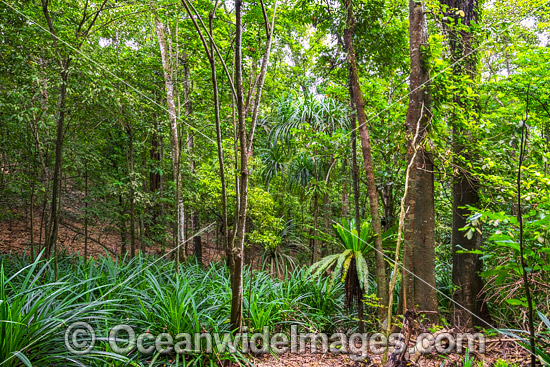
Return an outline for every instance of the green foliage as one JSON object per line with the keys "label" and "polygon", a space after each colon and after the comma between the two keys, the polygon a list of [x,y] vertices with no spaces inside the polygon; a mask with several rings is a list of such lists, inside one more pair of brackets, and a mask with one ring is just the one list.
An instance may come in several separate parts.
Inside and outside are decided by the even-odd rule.
{"label": "green foliage", "polygon": [[484,364],[483,361],[476,362],[470,355],[468,348],[467,350],[466,348],[465,355],[462,359],[461,364],[462,362],[462,367],[483,367]]}
{"label": "green foliage", "polygon": [[372,251],[375,236],[368,221],[364,221],[361,227],[361,232],[360,237],[358,237],[354,219],[349,221],[342,219],[342,224],[333,224],[333,230],[343,251],[339,253],[327,256],[311,266],[309,270],[314,278],[319,277],[329,271],[332,273],[329,278],[331,287],[338,282],[345,284],[347,302],[350,309],[355,298],[359,302],[363,302],[364,294],[368,297],[373,290],[370,282],[367,258],[368,253]]}
{"label": "green foliage", "polygon": [[464,358],[462,360],[462,366],[465,367],[475,367],[475,363],[473,359],[472,360],[469,354],[469,350],[466,350]]}
{"label": "green foliage", "polygon": [[359,238],[354,218],[348,221],[344,218],[341,224],[333,224],[333,229],[337,237],[344,249],[350,249],[354,251],[359,251],[364,254],[365,254],[371,250],[374,242],[375,236],[369,221],[364,221],[361,225],[360,230],[361,232]]}
{"label": "green foliage", "polygon": [[[165,332],[174,336],[179,333],[227,332],[231,297],[228,268],[223,264],[212,264],[208,269],[192,262],[182,265],[178,276],[172,262],[139,256],[127,262],[107,258],[85,262],[79,257],[59,258],[59,281],[54,281],[50,262],[40,260],[27,264],[28,259],[2,256],[0,262],[0,356],[7,366],[18,366],[28,361],[34,365],[73,365],[104,366],[105,361],[118,365],[148,365],[154,361],[174,366],[184,363],[205,366],[219,359],[244,362],[244,356],[214,350],[214,354],[207,354],[202,350],[178,356],[143,356],[134,351],[125,356],[114,354],[101,336],[106,336],[113,326],[121,324],[131,325],[138,334],[148,331],[154,335]],[[348,328],[350,320],[343,314],[343,290],[340,285],[330,287],[328,279],[312,279],[305,269],[298,269],[279,280],[266,273],[244,269],[244,323],[252,334],[268,326],[274,331],[289,331],[290,323],[299,325],[302,330],[332,332]],[[94,327],[98,340],[92,352],[81,357],[70,353],[64,345],[64,334],[69,324],[84,320]]]}
{"label": "green foliage", "polygon": [[[538,315],[540,319],[540,329],[543,330],[535,335],[535,354],[537,359],[546,367],[550,366],[550,320],[544,314],[539,311]],[[531,349],[531,345],[529,339],[529,333],[523,330],[513,330],[507,329],[502,331],[507,334],[518,340],[520,345],[530,353]]]}
{"label": "green foliage", "polygon": [[[469,224],[464,230],[467,236],[471,236],[474,231],[480,231],[481,225],[485,223],[484,230],[488,234],[486,243],[482,250],[476,250],[475,253],[483,254],[483,260],[495,264],[481,273],[483,276],[491,280],[500,292],[496,295],[505,301],[513,309],[518,306],[527,307],[527,301],[521,289],[510,292],[512,285],[522,277],[522,269],[519,265],[520,259],[519,234],[518,220],[516,216],[508,215],[503,212],[494,212],[471,209],[475,212],[470,218]],[[542,202],[523,216],[524,255],[527,266],[526,270],[533,279],[544,279],[550,270],[550,268],[543,258],[550,252],[550,248],[546,239],[550,229],[550,217],[547,213],[548,202]],[[540,293],[534,293],[534,303],[541,303],[545,300]],[[498,261],[504,257],[507,261]]]}
{"label": "green foliage", "polygon": [[331,286],[337,281],[344,282],[348,274],[352,262],[356,268],[357,279],[362,292],[367,292],[369,288],[369,278],[368,265],[364,256],[369,245],[373,246],[372,242],[374,238],[368,222],[363,222],[361,229],[361,237],[357,237],[357,231],[354,227],[354,221],[348,221],[344,218],[341,224],[334,224],[333,227],[334,232],[339,240],[342,247],[343,252],[336,254],[327,256],[311,266],[310,270],[314,277],[318,277],[330,269],[332,269]]}
{"label": "green foliage", "polygon": [[504,360],[503,360],[499,358],[494,364],[494,367],[518,367],[518,365],[514,363],[512,364],[509,363]]}
{"label": "green foliage", "polygon": [[262,269],[264,270],[268,269],[273,274],[281,276],[295,269],[297,264],[293,253],[299,252],[303,254],[309,252],[309,248],[303,244],[301,239],[298,233],[298,229],[296,225],[293,221],[289,221],[284,224],[283,228],[278,235],[278,241],[274,243],[270,243],[263,247],[261,258],[262,262]]}
{"label": "green foliage", "polygon": [[[38,260],[25,266],[13,273],[4,267],[6,259],[2,258],[0,269],[0,358],[5,366],[17,366],[22,363],[27,366],[36,365],[72,364],[75,356],[66,349],[64,342],[64,331],[70,323],[80,320],[90,320],[96,327],[107,321],[112,321],[112,315],[107,309],[115,306],[117,301],[113,299],[97,300],[93,305],[89,303],[94,294],[104,293],[105,285],[97,285],[98,279],[93,277],[77,279],[69,274],[65,275],[55,282],[43,280],[47,272],[51,271],[51,263]],[[95,351],[82,357],[85,362],[105,358],[123,361],[127,358],[106,352]]]}
{"label": "green foliage", "polygon": [[248,242],[252,244],[256,244],[268,249],[276,248],[281,245],[282,238],[280,234],[283,230],[283,219],[274,215],[274,201],[270,193],[254,186],[249,192],[250,207],[249,212],[253,227],[248,236]]}
{"label": "green foliage", "polygon": [[[137,245],[150,252],[163,252],[173,241],[176,199],[163,71],[152,19],[165,23],[174,66],[175,103],[178,107],[183,193],[187,219],[192,216],[202,225],[216,221],[207,237],[207,245],[233,230],[238,197],[240,148],[237,144],[235,102],[225,71],[217,58],[222,139],[230,228],[222,228],[220,162],[216,148],[210,69],[197,33],[181,6],[162,0],[154,7],[141,3],[110,4],[97,14],[99,2],[53,1],[49,4],[57,37],[52,37],[39,1],[15,1],[0,4],[0,210],[1,246],[24,224],[26,232],[32,211],[34,232],[48,224],[56,141],[56,118],[66,112],[63,142],[61,222],[81,230],[84,217],[89,221],[90,237],[113,244],[115,253],[128,244],[130,227],[135,230]],[[353,311],[341,311],[344,295],[362,292],[368,307],[375,307],[374,292],[376,285],[369,277],[374,235],[367,222],[362,223],[360,239],[352,221],[332,226],[332,220],[353,212],[352,145],[349,75],[342,39],[347,13],[337,1],[293,0],[278,2],[272,53],[260,105],[255,105],[253,93],[248,101],[247,135],[251,137],[250,112],[257,107],[260,116],[248,157],[250,178],[246,242],[260,272],[245,272],[245,322],[255,331],[266,325],[279,329],[298,319],[305,330],[325,330],[352,325]],[[537,309],[547,316],[550,243],[550,94],[550,49],[547,45],[550,22],[549,9],[532,0],[479,3],[479,20],[466,27],[463,12],[436,1],[427,0],[429,40],[422,50],[430,70],[431,121],[423,147],[433,153],[437,255],[435,272],[441,312],[450,316],[453,305],[444,296],[453,297],[452,191],[456,176],[463,171],[481,185],[479,208],[473,208],[469,224],[462,233],[468,238],[481,231],[485,244],[473,252],[484,260],[485,302],[498,326],[518,325],[526,305],[519,264],[516,183],[519,126],[527,116],[528,145],[522,173],[525,254]],[[142,256],[125,262],[107,258],[84,264],[76,258],[60,259],[60,278],[56,282],[50,273],[51,264],[41,261],[32,266],[16,258],[2,258],[0,360],[13,356],[11,364],[66,365],[66,354],[48,337],[29,350],[20,350],[23,343],[48,330],[53,321],[76,313],[79,304],[100,330],[128,318],[141,328],[194,331],[203,328],[226,331],[230,294],[227,269],[219,264],[204,269],[196,264],[186,264],[178,278],[172,265],[163,261],[146,269],[154,260]],[[391,226],[396,221],[399,199],[403,193],[408,153],[404,126],[409,96],[408,3],[382,0],[353,0],[356,25],[353,35],[375,172],[383,219]],[[243,39],[243,92],[254,89],[265,47],[263,13],[258,5],[247,1],[242,8],[247,31]],[[219,2],[212,27],[215,44],[233,76],[234,11],[229,2]],[[66,106],[59,106],[60,58],[71,57]],[[364,171],[358,169],[358,215],[364,219],[369,213]],[[462,48],[452,54],[449,46],[468,31],[474,37],[470,55]],[[313,238],[325,256],[307,272],[297,265],[310,262]],[[214,8],[212,1],[193,1],[203,21]],[[101,314],[88,315],[86,305],[105,296]],[[186,363],[216,363],[199,353],[187,355]],[[382,236],[386,252],[395,249],[392,229]],[[74,252],[83,236],[71,233],[75,246],[59,246]],[[273,15],[274,0],[265,0],[268,16]],[[95,27],[86,32],[94,13],[99,17]],[[126,286],[107,291],[135,276]],[[152,362],[132,355],[138,363]],[[34,246],[45,239],[35,235]],[[102,352],[109,353],[109,347],[101,343]],[[331,254],[336,243],[341,253]],[[67,45],[81,49],[80,55]]]}

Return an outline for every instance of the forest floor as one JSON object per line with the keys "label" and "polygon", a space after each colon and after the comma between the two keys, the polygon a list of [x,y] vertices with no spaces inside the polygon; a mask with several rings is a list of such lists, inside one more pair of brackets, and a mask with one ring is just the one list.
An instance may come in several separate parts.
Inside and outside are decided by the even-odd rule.
{"label": "forest floor", "polygon": [[[83,218],[85,198],[84,192],[80,191],[70,181],[63,184],[62,204],[62,217],[58,231],[58,251],[63,254],[73,255],[77,254],[84,255],[84,218]],[[4,197],[0,205],[0,253],[30,254],[31,246],[31,227],[30,212],[28,203],[17,202]],[[109,256],[114,257],[120,254],[122,240],[117,223],[104,221],[90,215],[88,230],[88,250],[89,256],[96,258],[103,256]],[[215,236],[216,229],[212,227],[202,234],[203,250],[203,258],[206,263],[221,260],[223,253],[216,245]],[[35,243],[43,242],[44,228],[45,224],[42,220],[43,208],[37,204],[33,211],[32,227]],[[146,252],[164,256],[172,247],[169,243],[164,248],[159,244],[147,247]],[[136,228],[136,247],[140,248],[140,229]],[[192,253],[192,241],[188,241],[190,247],[188,253]],[[127,233],[128,249],[130,233]]]}
{"label": "forest floor", "polygon": [[[9,209],[5,216],[10,219],[0,220],[0,253],[31,254],[31,223],[29,210]],[[85,242],[84,237],[84,222],[79,213],[84,211],[79,206],[80,199],[65,200],[63,211],[63,216],[58,229],[58,251],[63,254],[72,255],[84,255]],[[121,251],[121,238],[118,227],[112,223],[95,223],[90,221],[88,228],[88,252],[90,257],[97,258],[103,256],[116,257]],[[215,228],[203,233],[203,257],[205,262],[221,260],[222,252],[217,247],[215,241]],[[43,243],[44,227],[45,223],[42,222],[42,209],[35,206],[32,223],[34,243]],[[147,247],[147,252],[162,255],[169,251],[169,247],[163,248],[159,245]],[[139,248],[141,241],[137,240],[135,245]],[[189,252],[193,252],[190,247]]]}
{"label": "forest floor", "polygon": [[[345,354],[325,353],[318,353],[296,354],[287,353],[278,356],[268,355],[253,360],[254,366],[259,367],[301,367],[305,366],[318,367],[331,367],[335,366],[344,367],[375,367],[384,366],[381,355],[369,355],[367,359],[359,362],[352,360],[349,355]],[[530,365],[530,360],[528,352],[516,343],[508,339],[498,338],[492,338],[486,340],[486,350],[484,354],[474,353],[469,356],[478,363],[471,366],[473,367],[490,367],[494,366],[495,362],[500,359],[508,362],[509,366],[513,366],[522,367]],[[416,359],[412,358],[401,366],[420,367],[463,367],[464,354],[449,354],[444,356],[435,354],[423,355]],[[400,365],[390,364],[389,367],[397,367]]]}
{"label": "forest floor", "polygon": [[[264,355],[251,359],[255,366],[262,367],[279,367],[283,366],[294,367],[310,366],[314,367],[345,366],[383,366],[380,356],[369,356],[366,361],[354,362],[347,354],[319,353],[293,354],[288,353],[281,355]],[[0,220],[0,253],[30,254],[30,213],[11,209],[7,219]],[[77,254],[84,255],[84,229],[83,222],[78,213],[83,211],[77,203],[82,201],[77,194],[64,202],[64,216],[59,228],[59,251],[70,255]],[[519,367],[528,365],[529,360],[527,352],[516,343],[509,340],[495,339],[487,339],[485,355],[474,354],[475,359],[483,362],[478,367],[491,367],[499,358],[515,364]],[[116,226],[108,223],[102,224],[89,224],[88,233],[88,250],[91,257],[114,256],[120,253],[121,238]],[[408,366],[429,367],[461,367],[464,355],[452,354],[447,356],[431,355],[424,355]],[[223,252],[216,245],[214,230],[210,233],[203,235],[203,256],[205,262],[220,260]],[[33,222],[34,241],[38,243],[40,239],[41,217],[41,208],[35,208]],[[147,249],[149,253],[163,254],[167,251],[158,246]]]}

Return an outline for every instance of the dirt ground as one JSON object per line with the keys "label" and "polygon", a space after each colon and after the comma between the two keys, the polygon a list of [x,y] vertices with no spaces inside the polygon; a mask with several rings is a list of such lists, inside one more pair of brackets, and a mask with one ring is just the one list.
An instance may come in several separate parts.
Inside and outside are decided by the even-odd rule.
{"label": "dirt ground", "polygon": [[[16,212],[10,220],[0,221],[0,253],[31,254],[31,229],[29,215],[22,212]],[[88,252],[90,257],[115,256],[121,253],[121,238],[116,227],[108,224],[88,224]],[[72,210],[64,207],[64,215],[58,230],[58,251],[71,255],[76,254],[83,255],[85,246],[84,235],[84,226]],[[205,262],[220,260],[223,253],[216,245],[214,239],[213,229],[203,234],[203,257]],[[40,229],[44,226],[41,222],[41,212],[39,208],[35,208],[33,222],[34,244],[43,242]],[[147,249],[147,252],[159,255],[165,254],[169,249],[163,249],[159,246],[154,246]],[[188,253],[192,255],[192,245],[190,240],[190,247]],[[138,239],[136,246],[140,247]],[[42,230],[42,237],[45,231]]]}
{"label": "dirt ground", "polygon": [[[305,366],[318,367],[377,367],[381,366],[392,367],[463,367],[464,354],[436,355],[438,354],[423,355],[416,357],[406,358],[407,362],[405,365],[399,365],[389,361],[383,364],[381,355],[369,355],[365,360],[357,361],[345,354],[323,353],[292,354],[288,353],[277,356],[271,355],[265,355],[253,360],[254,365],[258,367],[301,367]],[[524,367],[530,365],[529,353],[510,339],[494,338],[486,341],[486,350],[484,354],[474,353],[469,356],[479,364],[471,366],[474,367],[492,367],[498,359],[506,360],[510,366]]]}

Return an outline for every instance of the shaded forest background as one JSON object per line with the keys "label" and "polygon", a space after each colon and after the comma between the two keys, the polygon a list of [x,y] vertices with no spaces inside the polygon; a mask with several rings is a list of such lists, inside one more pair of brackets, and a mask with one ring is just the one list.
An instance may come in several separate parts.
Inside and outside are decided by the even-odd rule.
{"label": "shaded forest background", "polygon": [[40,1],[0,2],[0,250],[54,259],[57,277],[57,258],[64,254],[131,259],[139,254],[165,255],[177,264],[193,257],[202,263],[226,259],[231,270],[231,326],[243,326],[243,267],[263,269],[281,280],[296,268],[313,265],[319,274],[342,271],[342,279],[357,277],[358,284],[345,283],[347,303],[356,302],[361,320],[365,295],[376,295],[374,312],[382,320],[413,306],[432,321],[466,327],[490,325],[535,330],[537,313],[548,316],[550,200],[548,166],[550,143],[549,5],[534,1],[459,1],[393,2],[384,0],[217,2]]}

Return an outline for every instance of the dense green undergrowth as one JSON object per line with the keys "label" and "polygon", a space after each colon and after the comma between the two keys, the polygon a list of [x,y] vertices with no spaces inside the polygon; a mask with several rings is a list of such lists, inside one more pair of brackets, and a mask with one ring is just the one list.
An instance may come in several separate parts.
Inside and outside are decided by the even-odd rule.
{"label": "dense green undergrowth", "polygon": [[[228,333],[231,296],[229,270],[224,262],[202,266],[191,260],[180,265],[178,273],[173,262],[160,258],[139,256],[126,260],[114,260],[108,257],[86,262],[79,256],[59,257],[58,262],[58,276],[55,280],[55,263],[40,259],[33,262],[27,257],[2,255],[0,259],[0,360],[3,366],[201,366],[218,365],[226,359],[247,366],[249,355],[220,350],[214,342],[212,351],[206,351],[205,339],[201,341],[201,349],[180,354],[174,353],[161,354],[157,352],[143,354],[131,347],[124,353],[112,350],[108,340],[109,331],[118,325],[130,325],[137,335],[147,333],[156,336],[164,332],[174,336],[180,333]],[[244,324],[250,334],[261,332],[268,326],[271,334],[279,332],[289,333],[292,325],[296,325],[300,332],[349,333],[356,331],[357,313],[345,307],[343,282],[332,282],[332,277],[312,277],[308,268],[299,268],[278,279],[268,273],[247,268],[244,273]],[[76,322],[84,322],[93,328],[97,339],[90,353],[79,355],[67,347],[68,330]],[[376,307],[366,302],[365,320],[369,330],[377,330]],[[438,288],[444,291],[447,285],[443,276],[438,278]],[[369,294],[376,294],[374,281],[369,283]],[[124,341],[127,334],[121,333],[119,337],[119,345],[126,346]],[[90,335],[79,335],[84,341]]]}
{"label": "dense green undergrowth", "polygon": [[[247,357],[215,350],[208,354],[199,352],[182,355],[141,355],[133,349],[124,355],[113,353],[106,339],[110,329],[119,324],[130,325],[138,334],[148,332],[152,334],[167,333],[174,335],[181,333],[225,332],[229,331],[230,297],[229,271],[224,263],[218,263],[205,267],[193,262],[182,264],[178,275],[173,262],[140,256],[127,261],[117,261],[107,258],[85,262],[79,257],[59,258],[57,282],[52,262],[40,260],[30,263],[28,258],[0,256],[0,360],[4,361],[3,366],[57,366],[80,365],[96,366],[159,365],[211,365],[225,359],[237,360],[244,364]],[[247,270],[245,271],[244,304],[244,324],[252,332],[259,332],[267,325],[271,331],[288,331],[291,325],[297,325],[305,331],[321,331],[325,332],[346,331],[355,326],[354,316],[343,310],[343,290],[340,284],[330,288],[327,279],[312,280],[304,269],[294,271],[282,280],[274,278],[266,273]],[[92,352],[79,356],[69,351],[65,345],[65,332],[73,322],[86,322],[93,327],[98,339]]]}

